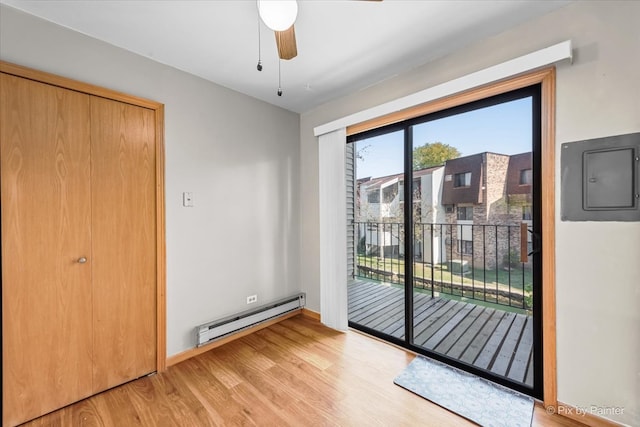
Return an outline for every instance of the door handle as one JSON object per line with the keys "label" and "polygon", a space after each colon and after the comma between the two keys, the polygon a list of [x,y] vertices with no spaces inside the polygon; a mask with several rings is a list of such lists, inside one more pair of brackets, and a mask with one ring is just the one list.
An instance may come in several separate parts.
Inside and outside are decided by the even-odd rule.
{"label": "door handle", "polygon": [[528,229],[528,225],[523,222],[520,225],[520,263],[528,263],[528,256],[532,254],[527,254]]}
{"label": "door handle", "polygon": [[87,262],[87,258],[85,257],[80,257],[77,261],[78,263],[83,264]]}
{"label": "door handle", "polygon": [[540,253],[541,249],[541,234],[537,233],[532,230],[528,230],[532,235],[533,238],[532,251],[527,255],[530,256],[534,254]]}
{"label": "door handle", "polygon": [[[541,237],[539,233],[535,233],[532,229],[529,229],[527,224],[523,222],[520,225],[520,262],[524,263],[528,262],[528,258],[532,255],[540,252],[541,241]],[[532,251],[527,253],[527,241],[528,233],[531,233],[533,239],[532,246]]]}

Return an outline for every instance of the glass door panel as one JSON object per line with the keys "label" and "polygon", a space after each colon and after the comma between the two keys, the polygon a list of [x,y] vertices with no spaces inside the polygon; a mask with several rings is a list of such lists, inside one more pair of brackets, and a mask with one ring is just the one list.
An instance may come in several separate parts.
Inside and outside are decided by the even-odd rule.
{"label": "glass door panel", "polygon": [[540,398],[542,387],[542,357],[540,303],[541,299],[540,248],[540,87],[533,86],[348,137],[347,151],[347,187],[349,212],[349,321],[351,326]]}
{"label": "glass door panel", "polygon": [[534,359],[533,285],[534,275],[532,252],[534,184],[533,157],[533,97],[524,97],[453,114],[432,115],[432,119],[411,126],[413,146],[413,246],[414,258],[413,279],[413,345],[446,358],[516,383],[528,388],[533,387]]}
{"label": "glass door panel", "polygon": [[405,340],[405,318],[404,275],[405,264],[404,185],[404,132],[400,130],[359,139],[350,143],[354,161],[352,174],[355,178],[348,191],[353,193],[354,213],[351,219],[354,251],[354,269],[349,285],[349,321],[368,331],[400,340]]}

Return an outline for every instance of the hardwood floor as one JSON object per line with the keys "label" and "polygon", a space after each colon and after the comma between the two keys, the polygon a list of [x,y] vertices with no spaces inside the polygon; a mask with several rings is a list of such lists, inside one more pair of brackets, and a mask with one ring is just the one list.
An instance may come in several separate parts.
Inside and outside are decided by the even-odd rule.
{"label": "hardwood floor", "polygon": [[[326,328],[317,321],[298,315],[171,367],[164,373],[141,378],[32,421],[28,426],[196,426],[228,425],[289,426],[470,426],[474,424],[393,384],[393,379],[413,360],[414,354],[353,331],[342,333]],[[548,416],[540,406],[535,407],[533,426],[582,426],[577,422],[556,416]]]}

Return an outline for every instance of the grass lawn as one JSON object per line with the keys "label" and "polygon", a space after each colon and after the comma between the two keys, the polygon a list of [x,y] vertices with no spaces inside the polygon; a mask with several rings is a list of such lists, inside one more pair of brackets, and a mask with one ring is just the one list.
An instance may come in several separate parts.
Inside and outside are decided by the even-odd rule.
{"label": "grass lawn", "polygon": [[[524,294],[527,301],[527,306],[531,306],[531,293],[533,281],[533,275],[531,270],[527,268],[519,268],[507,270],[501,268],[495,269],[470,268],[464,275],[457,271],[450,271],[447,263],[435,265],[419,262],[413,262],[414,278],[432,280],[432,274],[434,282],[441,282],[445,285],[451,284],[471,286],[481,292],[484,288],[489,289]],[[371,278],[382,280],[388,283],[404,284],[403,278],[405,265],[404,259],[392,258],[384,258],[358,255],[357,259],[358,265],[371,269]],[[463,300],[470,299],[460,295]]]}
{"label": "grass lawn", "polygon": [[[498,304],[487,301],[454,295],[443,292],[436,292],[434,296],[464,302],[468,302],[473,304],[507,312],[510,312],[520,314],[531,314],[531,311],[520,308],[508,306],[509,305]],[[414,288],[414,293],[418,293],[431,294],[430,289],[426,289]],[[404,285],[398,284],[390,284],[386,284],[396,288],[402,289]]]}
{"label": "grass lawn", "polygon": [[[480,268],[469,269],[469,272],[463,275],[457,272],[450,272],[447,264],[436,264],[432,268],[430,264],[419,262],[413,262],[414,277],[431,279],[432,270],[434,279],[442,282],[465,283],[471,282],[471,280],[508,286],[511,281],[512,287],[522,288],[522,284],[527,285],[532,285],[533,281],[532,270],[525,268],[517,268],[510,271],[501,268],[485,270]],[[403,259],[391,258],[383,258],[358,255],[358,265],[372,268],[400,275],[404,274],[405,261]]]}

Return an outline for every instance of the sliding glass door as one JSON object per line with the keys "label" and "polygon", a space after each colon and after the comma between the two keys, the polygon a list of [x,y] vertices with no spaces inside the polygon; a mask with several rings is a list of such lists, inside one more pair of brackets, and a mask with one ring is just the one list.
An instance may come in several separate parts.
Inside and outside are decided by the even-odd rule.
{"label": "sliding glass door", "polygon": [[388,335],[403,341],[405,334],[405,311],[404,282],[405,266],[404,175],[405,164],[404,139],[404,131],[391,128],[377,134],[369,134],[366,139],[353,143],[351,152],[354,159],[354,176],[353,183],[347,191],[354,195],[354,216],[352,220],[354,238],[354,277],[349,286],[349,320],[359,325],[363,330]]}
{"label": "sliding glass door", "polygon": [[539,205],[540,95],[538,85],[349,137],[354,164],[354,184],[347,190],[355,194],[353,276],[349,286],[349,319],[352,326],[538,397],[541,389],[541,318],[536,301],[540,301],[540,230]]}

